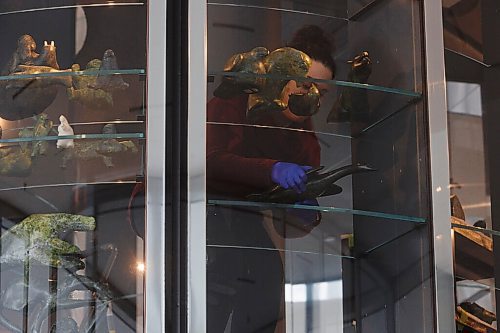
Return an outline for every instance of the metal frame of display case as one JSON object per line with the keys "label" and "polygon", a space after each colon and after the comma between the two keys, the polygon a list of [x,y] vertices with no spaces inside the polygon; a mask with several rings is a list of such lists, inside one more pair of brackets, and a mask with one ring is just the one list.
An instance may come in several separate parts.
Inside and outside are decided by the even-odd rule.
{"label": "metal frame of display case", "polygon": [[147,129],[147,154],[146,161],[147,171],[146,180],[148,185],[146,195],[147,199],[146,222],[147,220],[145,250],[146,266],[145,282],[145,297],[144,328],[145,332],[165,332],[165,277],[166,273],[165,268],[165,188],[166,180],[165,169],[166,111],[166,62],[166,1],[150,1],[149,6],[148,31],[148,85],[147,96],[148,106]]}
{"label": "metal frame of display case", "polygon": [[434,273],[436,332],[441,333],[455,332],[455,322],[453,261],[451,231],[450,230],[449,175],[448,139],[444,55],[442,12],[442,6],[441,1],[425,0],[423,8],[426,74],[427,101],[430,153],[430,167],[432,207],[432,232]]}
{"label": "metal frame of display case", "polygon": [[205,187],[206,165],[206,129],[206,79],[207,75],[206,54],[206,2],[202,0],[190,0],[188,7],[188,115],[188,210],[187,244],[188,270],[187,275],[188,279],[187,296],[187,332],[206,332],[206,192]]}
{"label": "metal frame of display case", "polygon": [[[449,216],[449,180],[446,111],[444,68],[444,51],[442,35],[441,1],[423,0],[423,9],[425,54],[426,99],[428,114],[428,131],[430,146],[430,181],[432,192],[432,250],[434,269],[435,332],[448,333],[455,331],[453,290],[452,249]],[[201,0],[189,0],[188,29],[188,78],[189,82],[188,97],[188,224],[187,245],[188,249],[187,332],[202,333],[206,331],[206,280],[205,169],[205,131],[206,81],[200,78],[206,77],[207,70],[206,59],[206,2]],[[164,327],[157,324],[158,296],[153,287],[159,286],[158,277],[151,277],[151,270],[149,276],[146,285],[147,308],[151,309],[157,306],[154,311],[146,312],[146,322],[147,332],[164,332]],[[154,34],[149,39],[161,38],[162,28],[158,12],[162,5],[153,0],[150,4],[150,27],[155,26]],[[152,59],[159,61],[153,53],[161,48],[156,44],[150,51]],[[146,248],[150,251],[161,245],[161,240],[156,245],[149,243]],[[149,105],[154,104],[155,98],[150,90]],[[151,74],[149,88],[154,82]],[[149,176],[153,177],[155,171],[151,170]],[[158,276],[164,276],[165,272],[160,272]],[[158,93],[162,89],[155,87]],[[148,295],[153,298],[148,300]]]}

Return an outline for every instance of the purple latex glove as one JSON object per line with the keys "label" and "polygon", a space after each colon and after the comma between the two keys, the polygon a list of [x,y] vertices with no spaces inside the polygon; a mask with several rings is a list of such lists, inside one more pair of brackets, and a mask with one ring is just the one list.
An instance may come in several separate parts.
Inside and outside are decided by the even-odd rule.
{"label": "purple latex glove", "polygon": [[301,193],[306,190],[306,185],[307,177],[306,172],[313,168],[310,166],[302,166],[297,164],[284,162],[278,162],[273,165],[271,175],[271,180],[286,189],[293,188],[296,192]]}

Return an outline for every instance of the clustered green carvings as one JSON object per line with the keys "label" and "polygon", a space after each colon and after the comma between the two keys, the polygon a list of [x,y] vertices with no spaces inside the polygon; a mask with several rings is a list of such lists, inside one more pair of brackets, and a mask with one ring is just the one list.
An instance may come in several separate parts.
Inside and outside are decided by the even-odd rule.
{"label": "clustered green carvings", "polygon": [[95,220],[93,217],[63,213],[56,213],[52,214],[34,214],[29,216],[13,227],[4,233],[0,239],[1,247],[0,263],[9,264],[33,262],[54,267],[81,268],[83,263],[78,255],[82,252],[78,247],[60,239],[59,233],[65,231],[90,231],[95,229]]}
{"label": "clustered green carvings", "polygon": [[[107,167],[113,167],[112,155],[117,153],[128,152],[137,153],[138,150],[135,144],[131,140],[121,141],[112,138],[110,139],[92,140],[76,141],[73,147],[64,149],[61,167],[65,168],[69,160],[75,159],[84,160],[101,159]],[[103,128],[102,133],[106,135],[111,134],[115,134],[116,130],[114,124],[106,124]]]}
{"label": "clustered green carvings", "polygon": [[[12,276],[9,281],[1,286],[0,303],[0,324],[11,332],[20,333],[27,331],[34,333],[46,332],[42,328],[47,321],[47,314],[58,313],[56,322],[52,324],[51,332],[62,332],[73,333],[93,331],[96,321],[105,316],[107,306],[114,297],[107,286],[84,275],[77,274],[78,270],[85,268],[83,260],[83,254],[78,247],[59,238],[60,233],[66,231],[90,231],[95,229],[95,221],[93,217],[63,213],[35,214],[29,216],[3,234],[0,239],[1,247],[0,264],[2,264],[2,273],[8,271]],[[95,315],[84,319],[78,324],[68,313],[59,311],[63,309],[68,310],[93,306]],[[5,310],[21,312],[25,313],[27,308],[37,310],[29,312],[28,327],[20,328],[12,320],[12,316],[5,315]],[[57,268],[58,274],[57,280],[52,281],[53,286],[47,286],[47,275],[41,273],[45,267]],[[74,295],[73,291],[92,291],[92,298],[78,298]],[[24,297],[25,293],[29,288],[29,293]]]}
{"label": "clustered green carvings", "polygon": [[36,53],[37,44],[31,35],[23,35],[18,40],[18,44],[8,62],[1,71],[1,76],[12,76],[12,79],[0,81],[0,101],[2,105],[0,112],[1,117],[8,120],[16,120],[23,119],[42,112],[55,100],[58,91],[57,86],[66,86],[69,99],[89,107],[101,109],[113,106],[113,92],[117,90],[123,90],[129,87],[128,83],[124,82],[120,75],[114,75],[114,71],[118,70],[118,64],[114,52],[108,49],[104,53],[102,60],[96,59],[91,60],[82,72],[79,64],[74,64],[71,69],[61,70],[57,61],[56,47],[54,42],[45,42],[41,54]]}
{"label": "clustered green carvings", "polygon": [[[97,78],[95,72],[99,71],[102,61],[98,59],[93,59],[87,64],[85,69],[81,72],[84,74],[73,77],[73,86],[67,89],[69,100],[78,102],[86,106],[98,109],[108,108],[113,106],[113,98],[111,93],[102,89],[96,88],[91,88],[96,84]],[[81,71],[80,65],[74,64],[72,67],[72,71],[77,72]]]}

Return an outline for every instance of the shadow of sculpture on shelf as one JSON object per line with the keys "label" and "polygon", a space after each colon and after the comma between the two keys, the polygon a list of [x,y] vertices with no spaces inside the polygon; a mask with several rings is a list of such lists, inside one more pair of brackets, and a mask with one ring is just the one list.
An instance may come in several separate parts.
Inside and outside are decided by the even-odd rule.
{"label": "shadow of sculpture on shelf", "polygon": [[[298,116],[311,116],[319,112],[320,102],[320,93],[316,84],[307,79],[307,75],[312,63],[311,58],[305,53],[290,47],[279,48],[269,53],[265,47],[256,47],[249,52],[233,55],[226,63],[224,70],[232,75],[223,75],[221,84],[214,90],[214,96],[225,99],[229,99],[244,94],[249,94],[247,117],[251,123],[255,123],[262,117],[274,112],[281,112],[288,108],[294,114]],[[290,93],[293,84],[303,88],[304,93]]]}
{"label": "shadow of sculpture on shelf", "polygon": [[[119,141],[113,138],[107,138],[109,139],[89,140],[83,140],[75,142],[74,143],[73,147],[65,148],[63,150],[63,154],[61,167],[66,169],[68,161],[75,159],[80,160],[86,160],[101,159],[107,167],[114,167],[112,155],[125,152],[138,153],[138,148],[131,140]],[[116,134],[116,129],[114,124],[106,124],[103,128],[102,133],[106,135]]]}
{"label": "shadow of sculpture on shelf", "polygon": [[[71,67],[73,72],[80,72],[73,79],[73,86],[67,89],[67,93],[69,100],[77,102],[85,106],[97,109],[103,109],[113,107],[113,91],[126,90],[129,86],[120,75],[112,75],[112,71],[119,70],[115,54],[112,50],[108,49],[104,54],[102,60],[94,59],[88,62],[84,70],[82,72],[79,64],[75,64]],[[105,71],[104,74],[99,74],[99,71]]]}
{"label": "shadow of sculpture on shelf", "polygon": [[[18,40],[18,44],[9,61],[2,71],[2,75],[4,79],[0,81],[0,99],[2,106],[0,109],[0,116],[5,119],[10,120],[17,120],[26,118],[43,112],[55,99],[58,91],[57,86],[61,85],[67,87],[71,87],[71,77],[67,74],[69,70],[60,70],[57,60],[56,49],[54,42],[49,43],[45,41],[41,55],[36,52],[36,44],[33,38],[29,35],[23,35]],[[61,72],[61,75],[43,75],[46,74],[56,74]]]}
{"label": "shadow of sculpture on shelf", "polygon": [[323,171],[324,167],[320,167],[312,169],[307,172],[307,181],[305,185],[305,191],[299,193],[291,188],[286,189],[279,185],[275,186],[267,191],[262,193],[247,195],[247,199],[252,201],[291,204],[317,199],[319,197],[334,195],[338,194],[342,192],[342,188],[334,183],[342,178],[355,173],[372,172],[377,170],[365,165],[349,165],[340,168],[328,171]]}
{"label": "shadow of sculpture on shelf", "polygon": [[[2,284],[0,298],[0,324],[12,332],[19,333],[26,331],[37,333],[42,332],[42,327],[50,323],[51,317],[57,313],[57,320],[52,319],[49,332],[91,332],[97,321],[105,318],[106,311],[113,297],[106,285],[76,272],[85,268],[84,258],[85,254],[78,247],[59,238],[59,234],[65,231],[91,231],[95,229],[95,221],[93,217],[63,213],[33,214],[3,233],[0,239],[2,245],[0,259],[4,278],[9,277],[9,283]],[[93,310],[94,316],[86,317],[79,324],[72,318],[69,309],[88,308]],[[27,324],[19,326],[13,319],[15,314],[23,315],[28,314]],[[74,291],[90,291],[91,297],[81,298],[75,296]]]}

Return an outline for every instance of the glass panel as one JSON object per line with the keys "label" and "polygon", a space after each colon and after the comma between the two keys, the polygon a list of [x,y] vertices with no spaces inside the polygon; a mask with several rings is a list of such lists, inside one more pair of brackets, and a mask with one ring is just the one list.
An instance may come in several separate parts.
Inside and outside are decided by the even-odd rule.
{"label": "glass panel", "polygon": [[0,15],[7,15],[49,10],[57,10],[75,8],[105,7],[128,6],[145,6],[145,1],[129,0],[122,0],[118,1],[108,0],[64,0],[53,0],[49,2],[44,1],[30,0],[17,1],[13,0],[5,0],[0,6]]}
{"label": "glass panel", "polygon": [[23,1],[3,1],[0,7],[1,40],[4,52],[0,52],[0,197],[1,224],[0,254],[0,332],[143,332],[144,250],[145,208],[144,181],[147,169],[144,162],[146,137],[146,50],[147,7],[143,2],[73,1]]}
{"label": "glass panel", "polygon": [[[429,229],[426,117],[422,95],[420,3],[413,1],[378,1],[372,5],[358,1],[328,2],[234,0],[208,2],[207,175],[207,333],[267,332],[272,333],[339,332],[430,332],[433,328],[431,257],[428,239]],[[359,4],[363,13],[351,19],[349,9]]]}

